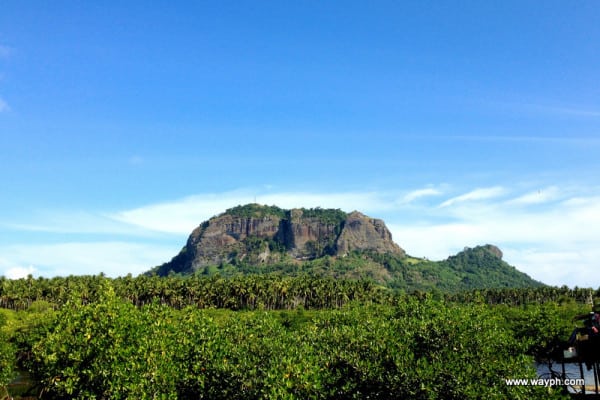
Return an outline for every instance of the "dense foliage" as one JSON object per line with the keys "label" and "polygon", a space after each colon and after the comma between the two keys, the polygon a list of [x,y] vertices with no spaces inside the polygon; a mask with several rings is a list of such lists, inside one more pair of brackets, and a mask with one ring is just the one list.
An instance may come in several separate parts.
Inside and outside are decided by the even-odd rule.
{"label": "dense foliage", "polygon": [[449,305],[430,299],[409,298],[395,306],[354,306],[335,311],[312,312],[308,318],[299,310],[286,315],[258,311],[237,313],[186,308],[179,310],[155,304],[138,308],[115,297],[108,296],[99,302],[86,305],[69,304],[61,310],[50,333],[33,346],[32,373],[42,384],[44,398],[90,398],[133,399],[156,398],[264,399],[403,398],[423,399],[440,398],[525,398],[549,396],[547,389],[505,386],[504,377],[534,377],[531,358],[525,355],[527,342],[518,339],[500,312],[483,305]]}
{"label": "dense foliage", "polygon": [[585,300],[600,293],[584,289],[553,288],[489,290],[452,294],[443,292],[399,294],[366,281],[256,276],[231,278],[131,277],[109,279],[99,275],[66,278],[6,280],[0,277],[0,301],[4,309],[0,309],[0,397],[15,368],[29,371],[37,384],[34,394],[47,399],[78,398],[144,399],[148,398],[179,399],[274,399],[409,398],[413,399],[512,398],[545,398],[561,396],[555,389],[505,385],[504,378],[534,378],[533,356],[542,355],[547,345],[566,338],[572,329],[571,317],[586,310]]}
{"label": "dense foliage", "polygon": [[[240,205],[226,210],[224,214],[230,215],[235,217],[252,218],[258,218],[271,215],[284,219],[290,219],[290,210],[285,210],[276,206],[261,205],[254,203],[250,204]],[[339,209],[325,209],[318,207],[314,208],[301,208],[297,210],[301,211],[302,218],[315,218],[327,225],[341,225],[348,215],[345,212]]]}
{"label": "dense foliage", "polygon": [[325,225],[332,225],[340,227],[347,217],[347,214],[343,211],[339,209],[324,209],[319,207],[307,209],[305,208],[301,208],[303,218],[314,218],[320,221]]}
{"label": "dense foliage", "polygon": [[251,203],[252,204],[241,205],[228,209],[224,212],[227,214],[238,217],[253,218],[258,218],[270,215],[279,217],[280,218],[286,218],[286,210],[280,208],[276,206],[270,206]]}
{"label": "dense foliage", "polygon": [[[12,345],[8,340],[8,336],[5,329],[6,319],[3,313],[0,313],[0,388],[1,388],[9,383],[13,373],[14,357],[15,350]],[[2,393],[0,390],[0,397]]]}

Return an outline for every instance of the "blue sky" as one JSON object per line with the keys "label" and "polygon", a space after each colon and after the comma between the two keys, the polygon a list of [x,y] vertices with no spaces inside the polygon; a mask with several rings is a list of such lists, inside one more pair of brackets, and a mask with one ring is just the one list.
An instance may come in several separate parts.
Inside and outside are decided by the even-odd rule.
{"label": "blue sky", "polygon": [[44,276],[106,272],[109,276],[136,274],[170,259],[183,245],[190,231],[204,220],[232,206],[254,201],[286,207],[317,206],[359,210],[386,221],[395,239],[409,254],[441,260],[467,246],[494,242],[505,252],[505,260],[545,283],[599,287],[595,261],[600,259],[600,73],[600,8],[594,0],[569,4],[557,1],[453,2],[279,2],[125,2],[109,7],[89,2],[5,2],[0,11],[0,242],[0,275],[15,277],[28,273]]}

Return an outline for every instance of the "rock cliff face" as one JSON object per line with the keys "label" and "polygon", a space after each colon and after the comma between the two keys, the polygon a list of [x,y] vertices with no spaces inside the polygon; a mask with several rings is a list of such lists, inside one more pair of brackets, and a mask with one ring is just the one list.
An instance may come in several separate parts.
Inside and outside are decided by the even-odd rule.
{"label": "rock cliff face", "polygon": [[404,254],[404,252],[392,239],[391,234],[381,219],[373,219],[358,212],[354,211],[348,215],[341,233],[337,241],[337,248],[338,254],[345,254],[353,250],[372,250],[383,253]]}
{"label": "rock cliff face", "polygon": [[325,256],[344,256],[355,250],[366,250],[381,253],[391,253],[398,256],[405,256],[404,251],[392,240],[392,236],[382,220],[374,219],[355,211],[347,214],[339,210],[325,209],[300,209],[284,210],[277,207],[250,204],[233,208],[203,223],[191,233],[185,246],[180,253],[169,262],[160,267],[163,273],[171,270],[175,272],[191,272],[205,266],[226,263],[246,262],[252,264],[267,264],[277,262],[283,259],[304,260]]}
{"label": "rock cliff face", "polygon": [[195,267],[213,264],[218,264],[225,261],[240,253],[241,248],[240,244],[250,238],[265,239],[271,238],[277,234],[281,219],[275,215],[266,215],[255,218],[251,217],[241,217],[225,213],[204,223],[194,230],[190,236],[186,245],[186,252],[193,256],[190,267]]}

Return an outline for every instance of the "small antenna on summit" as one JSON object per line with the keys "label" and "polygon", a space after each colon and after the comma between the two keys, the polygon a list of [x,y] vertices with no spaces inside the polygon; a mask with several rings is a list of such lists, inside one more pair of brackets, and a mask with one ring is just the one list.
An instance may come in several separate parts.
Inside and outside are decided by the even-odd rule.
{"label": "small antenna on summit", "polygon": [[254,203],[257,204],[256,196],[254,196]]}

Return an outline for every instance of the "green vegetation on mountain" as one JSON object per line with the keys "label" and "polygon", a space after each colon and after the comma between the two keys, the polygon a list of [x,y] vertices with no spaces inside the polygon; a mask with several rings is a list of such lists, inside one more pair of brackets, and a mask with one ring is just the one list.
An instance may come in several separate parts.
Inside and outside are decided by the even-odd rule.
{"label": "green vegetation on mountain", "polygon": [[[291,211],[274,206],[262,205],[254,203],[244,205],[240,205],[228,209],[221,215],[229,215],[237,217],[252,218],[261,218],[267,216],[274,216],[280,218],[280,219],[289,218]],[[339,209],[325,209],[318,207],[314,208],[303,208],[297,209],[304,218],[314,218],[326,224],[333,225],[339,225],[347,218],[347,213]]]}
{"label": "green vegetation on mountain", "polygon": [[240,205],[226,210],[224,214],[225,214],[237,217],[254,218],[260,218],[266,216],[275,216],[279,218],[286,218],[286,211],[276,206],[270,206],[251,203],[252,204]]}
{"label": "green vegetation on mountain", "polygon": [[[433,261],[408,256],[400,257],[389,254],[355,251],[344,257],[325,256],[311,260],[299,261],[283,258],[283,262],[265,265],[250,263],[235,259],[231,262],[205,266],[199,268],[192,273],[199,276],[218,276],[229,277],[256,274],[273,274],[287,276],[297,276],[330,277],[338,279],[368,279],[391,288],[409,292],[416,290],[428,291],[439,290],[450,292],[465,290],[489,288],[507,288],[538,287],[544,285],[508,264],[489,251],[490,245],[468,249],[443,261]],[[276,244],[255,238],[248,241],[257,249],[263,248],[263,242],[273,251],[277,251]]]}
{"label": "green vegetation on mountain", "polygon": [[505,288],[538,287],[544,284],[530,278],[527,274],[521,272],[501,259],[502,253],[495,246],[487,245],[468,248],[454,256],[442,261],[434,261],[409,257],[399,259],[393,256],[376,254],[370,255],[386,268],[394,278],[389,282],[388,286],[409,291],[414,290],[430,290],[455,291],[488,288]]}
{"label": "green vegetation on mountain", "polygon": [[341,226],[347,217],[347,213],[339,209],[325,209],[319,207],[310,209],[302,208],[300,210],[303,218],[313,218],[318,220],[322,223],[326,225],[330,225]]}

